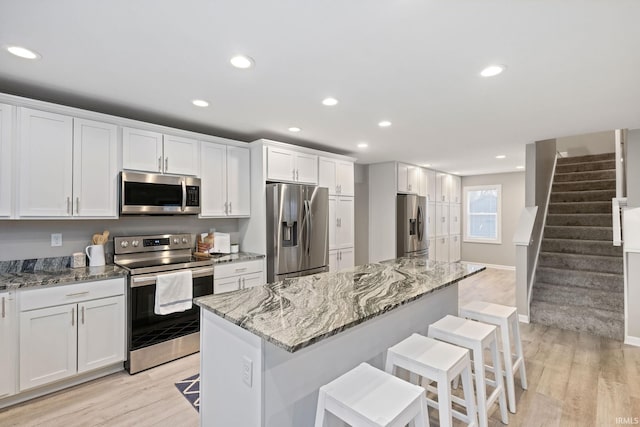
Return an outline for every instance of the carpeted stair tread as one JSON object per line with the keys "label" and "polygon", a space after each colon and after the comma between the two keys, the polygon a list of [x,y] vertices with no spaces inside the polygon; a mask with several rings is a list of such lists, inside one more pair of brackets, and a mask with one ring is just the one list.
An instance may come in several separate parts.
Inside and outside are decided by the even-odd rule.
{"label": "carpeted stair tread", "polygon": [[560,285],[568,287],[574,287],[593,288],[607,291],[624,292],[624,276],[620,274],[600,272],[594,272],[579,270],[572,270],[563,268],[543,267],[538,267],[536,271],[536,281],[549,284]]}
{"label": "carpeted stair tread", "polygon": [[615,189],[616,185],[615,179],[605,179],[601,180],[590,180],[578,181],[556,182],[552,183],[552,192],[586,191],[591,190],[607,190]]}
{"label": "carpeted stair tread", "polygon": [[556,226],[587,226],[612,227],[612,214],[593,214],[548,214],[546,222],[547,225]]}
{"label": "carpeted stair tread", "polygon": [[612,241],[613,237],[613,231],[612,227],[588,226],[555,226],[545,225],[543,238],[557,238],[583,240],[595,240]]}
{"label": "carpeted stair tread", "polygon": [[612,209],[611,205],[611,201],[581,201],[577,202],[554,202],[549,204],[548,212],[552,214],[559,213],[570,214],[593,213],[602,213],[604,214],[611,213]]}
{"label": "carpeted stair tread", "polygon": [[622,256],[622,246],[613,246],[612,242],[599,240],[579,240],[567,239],[543,238],[541,247],[541,251],[546,252],[552,252],[570,254],[599,255],[606,256]]}
{"label": "carpeted stair tread", "polygon": [[535,300],[550,303],[578,306],[588,309],[594,308],[604,310],[618,311],[622,312],[624,309],[624,291],[619,291],[599,290],[591,288],[571,287],[540,282],[536,282],[534,293]]}
{"label": "carpeted stair tread", "polygon": [[622,341],[624,337],[624,316],[623,312],[617,312],[593,308],[586,309],[584,307],[562,304],[558,304],[541,301],[532,301],[531,306],[531,322],[557,327],[568,330],[580,332],[584,332],[600,336],[604,336],[615,340]]}
{"label": "carpeted stair tread", "polygon": [[581,163],[594,162],[606,160],[615,160],[615,153],[604,153],[602,154],[590,155],[567,157],[561,157],[557,159],[557,165],[563,165],[577,163]]}
{"label": "carpeted stair tread", "polygon": [[576,270],[600,272],[623,274],[623,264],[622,257],[616,256],[587,255],[583,254],[573,254],[554,252],[541,252],[539,256],[538,266],[543,267],[563,268],[572,270]]}
{"label": "carpeted stair tread", "polygon": [[582,172],[564,173],[560,173],[554,174],[554,183],[579,181],[598,180],[602,179],[604,180],[615,179],[615,170],[606,170],[604,171],[592,171]]}
{"label": "carpeted stair tread", "polygon": [[582,163],[560,164],[556,165],[556,173],[562,173],[581,172],[585,171],[606,170],[615,170],[615,160],[600,160],[602,161],[586,162]]}
{"label": "carpeted stair tread", "polygon": [[550,203],[565,202],[577,202],[600,201],[607,201],[610,203],[612,198],[616,197],[616,191],[615,190],[594,190],[582,191],[560,192],[552,192],[550,199]]}

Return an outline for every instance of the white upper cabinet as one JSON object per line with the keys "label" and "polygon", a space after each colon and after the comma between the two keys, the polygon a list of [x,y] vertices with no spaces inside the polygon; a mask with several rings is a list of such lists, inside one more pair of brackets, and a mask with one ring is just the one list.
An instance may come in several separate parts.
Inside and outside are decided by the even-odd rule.
{"label": "white upper cabinet", "polygon": [[123,132],[123,169],[160,173],[198,176],[198,164],[199,142],[195,140],[149,131],[124,127]]}
{"label": "white upper cabinet", "polygon": [[336,201],[336,229],[335,246],[338,248],[346,248],[354,246],[354,199],[352,198],[338,197]]}
{"label": "white upper cabinet", "polygon": [[401,193],[413,193],[418,194],[419,190],[419,168],[415,166],[399,163],[398,162],[397,169],[397,191]]}
{"label": "white upper cabinet", "polygon": [[0,104],[0,217],[8,217],[12,215],[12,173],[13,169],[12,150],[12,128],[14,107],[6,104]]}
{"label": "white upper cabinet", "polygon": [[250,152],[248,148],[231,146],[206,142],[201,142],[201,156],[200,154],[202,187],[201,202],[201,217],[249,216],[250,212]]}
{"label": "white upper cabinet", "polygon": [[117,127],[113,125],[24,108],[19,108],[20,132],[18,148],[20,171],[18,186],[18,217],[80,217],[117,218]]}
{"label": "white upper cabinet", "polygon": [[461,203],[462,192],[461,187],[461,177],[453,175],[451,176],[450,199],[450,203]]}
{"label": "white upper cabinet", "polygon": [[24,108],[19,108],[20,132],[18,147],[19,171],[18,215],[24,217],[59,217],[72,216],[73,133],[73,119],[68,116]]}
{"label": "white upper cabinet", "polygon": [[436,202],[436,176],[434,171],[427,169],[419,168],[419,195],[427,198],[427,202]]}
{"label": "white upper cabinet", "polygon": [[117,217],[118,213],[117,187],[118,183],[117,142],[117,126],[83,119],[74,119],[73,186],[73,215],[84,217]]}
{"label": "white upper cabinet", "polygon": [[295,151],[290,149],[273,146],[267,146],[267,180],[271,181],[294,182],[299,183],[314,184],[318,184],[318,156],[310,154]]}
{"label": "white upper cabinet", "polygon": [[450,202],[450,193],[452,178],[449,174],[437,172],[436,175],[436,202],[446,203]]}
{"label": "white upper cabinet", "polygon": [[319,159],[319,186],[328,188],[330,195],[354,196],[354,166],[353,162],[321,157]]}

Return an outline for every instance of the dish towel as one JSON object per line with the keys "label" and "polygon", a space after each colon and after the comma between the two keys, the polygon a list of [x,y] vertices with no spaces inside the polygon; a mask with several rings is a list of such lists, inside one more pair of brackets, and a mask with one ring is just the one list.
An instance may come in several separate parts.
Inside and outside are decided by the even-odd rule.
{"label": "dish towel", "polygon": [[187,270],[174,273],[170,273],[158,275],[156,281],[155,303],[154,312],[158,315],[164,315],[188,310],[192,308],[193,291],[192,276],[191,270]]}

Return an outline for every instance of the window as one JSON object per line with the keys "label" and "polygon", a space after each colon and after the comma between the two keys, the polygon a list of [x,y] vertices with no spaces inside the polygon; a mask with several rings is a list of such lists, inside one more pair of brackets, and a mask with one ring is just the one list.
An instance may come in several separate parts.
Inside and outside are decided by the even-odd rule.
{"label": "window", "polygon": [[501,185],[485,185],[481,186],[464,187],[464,242],[470,242],[501,244]]}

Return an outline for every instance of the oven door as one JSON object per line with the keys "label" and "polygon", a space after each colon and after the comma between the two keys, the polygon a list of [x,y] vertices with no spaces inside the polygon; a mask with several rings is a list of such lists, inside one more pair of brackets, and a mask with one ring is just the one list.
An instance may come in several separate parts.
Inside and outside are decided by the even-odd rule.
{"label": "oven door", "polygon": [[124,215],[151,215],[200,214],[200,179],[193,177],[173,176],[145,173],[121,172],[120,213]]}
{"label": "oven door", "polygon": [[[129,289],[128,312],[128,346],[130,352],[166,341],[199,332],[200,326],[200,317],[199,308],[194,304],[192,308],[186,311],[164,315],[154,314],[156,285],[156,279],[158,274],[132,275]],[[213,294],[213,266],[192,269],[193,283],[193,298]]]}

